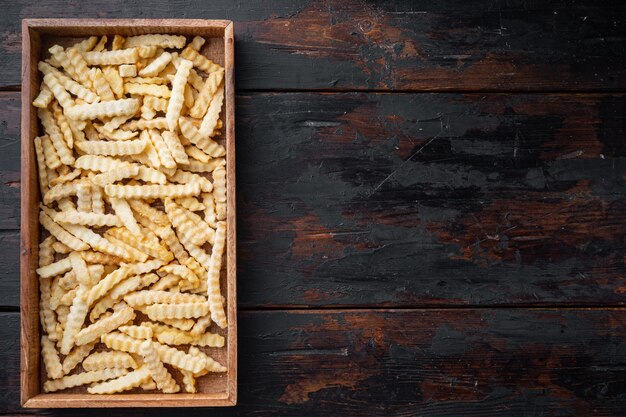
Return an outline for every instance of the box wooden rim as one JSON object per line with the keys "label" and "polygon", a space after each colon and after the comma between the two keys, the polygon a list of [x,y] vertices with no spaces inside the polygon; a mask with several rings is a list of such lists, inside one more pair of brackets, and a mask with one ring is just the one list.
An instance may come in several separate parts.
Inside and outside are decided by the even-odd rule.
{"label": "box wooden rim", "polygon": [[[183,407],[232,406],[237,404],[237,338],[236,283],[236,224],[234,106],[234,26],[231,20],[179,19],[22,19],[21,161],[20,280],[20,403],[26,408],[149,407]],[[28,372],[29,366],[35,366],[39,377],[39,322],[38,287],[34,267],[38,254],[39,228],[32,225],[32,210],[38,211],[38,181],[31,175],[34,164],[34,150],[30,131],[31,123],[37,123],[36,117],[32,118],[31,102],[34,98],[30,83],[31,72],[31,30],[43,32],[62,28],[78,30],[101,29],[111,32],[117,28],[132,27],[158,27],[163,26],[216,28],[224,31],[225,105],[227,164],[227,254],[226,258],[228,334],[227,348],[228,366],[226,393],[210,394],[197,393],[193,394],[117,394],[102,396],[84,394],[40,393],[38,377],[34,382]],[[31,363],[29,352],[36,348],[35,363]],[[175,34],[175,30],[167,29],[163,31]],[[37,199],[33,201],[33,193]]]}

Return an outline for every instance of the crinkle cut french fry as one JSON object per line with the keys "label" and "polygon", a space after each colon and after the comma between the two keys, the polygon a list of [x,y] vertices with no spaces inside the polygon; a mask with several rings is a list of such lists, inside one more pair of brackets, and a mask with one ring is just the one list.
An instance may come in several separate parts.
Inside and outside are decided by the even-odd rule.
{"label": "crinkle cut french fry", "polygon": [[173,327],[149,322],[145,322],[141,324],[151,328],[158,342],[167,345],[180,345],[191,344],[199,338],[189,333]]}
{"label": "crinkle cut french fry", "polygon": [[210,73],[205,82],[202,89],[199,93],[198,97],[195,101],[194,106],[190,109],[189,113],[191,117],[199,119],[203,117],[206,113],[212,98],[213,98],[223,80],[224,74],[224,69],[220,69],[217,71]]}
{"label": "crinkle cut french fry", "polygon": [[205,207],[204,212],[204,220],[211,228],[216,228],[217,224],[217,221],[215,209],[215,203],[213,194],[209,192],[202,194],[203,199],[203,203]]}
{"label": "crinkle cut french fry", "polygon": [[91,184],[85,181],[79,181],[76,186],[77,204],[77,210],[80,212],[91,212],[91,205],[92,199],[91,188]]}
{"label": "crinkle cut french fry", "polygon": [[209,155],[216,157],[223,156],[225,153],[224,147],[219,144],[208,137],[208,135],[202,135],[188,119],[181,117],[179,121],[180,128],[183,135],[185,137],[192,143]]}
{"label": "crinkle cut french fry", "polygon": [[166,118],[168,125],[170,131],[175,131],[177,126],[178,119],[182,109],[184,98],[184,91],[190,71],[193,65],[192,61],[185,60],[181,60],[172,84],[172,89],[171,96],[166,113]]}
{"label": "crinkle cut french fry", "polygon": [[43,148],[41,136],[34,139],[34,145],[36,157],[38,177],[39,180],[40,190],[43,195],[48,190],[49,186],[49,182],[46,170],[46,161]]}
{"label": "crinkle cut french fry", "polygon": [[224,337],[218,334],[212,333],[204,333],[190,344],[200,346],[215,347],[220,348],[224,346],[225,342]]}
{"label": "crinkle cut french fry", "polygon": [[198,68],[208,74],[217,71],[222,68],[220,66],[199,53],[198,51],[189,46],[182,51],[181,56],[183,58],[192,61],[194,66]]}
{"label": "crinkle cut french fry", "polygon": [[222,262],[222,258],[225,246],[226,236],[226,226],[225,222],[218,222],[215,237],[215,242],[212,249],[210,264],[208,270],[208,296],[211,314],[211,318],[219,327],[226,328],[227,322],[222,301],[222,297],[220,291],[220,273]]}
{"label": "crinkle cut french fry", "polygon": [[141,198],[145,199],[150,198],[165,198],[169,197],[173,198],[190,196],[194,196],[200,194],[200,189],[199,184],[195,183],[190,184],[178,185],[141,185],[137,186],[119,185],[107,185],[105,188],[105,193],[111,197],[128,198]]}
{"label": "crinkle cut french fry", "polygon": [[127,307],[117,312],[116,312],[111,316],[100,320],[83,329],[76,335],[75,340],[76,345],[84,345],[98,339],[102,335],[108,333],[131,320],[133,320],[135,316],[133,309],[131,307]]}
{"label": "crinkle cut french fry", "polygon": [[133,77],[127,78],[126,82],[136,83],[143,84],[157,84],[155,85],[169,84],[170,82],[171,81],[166,78],[156,76],[158,77]]}
{"label": "crinkle cut french fry", "polygon": [[215,201],[216,207],[216,215],[218,220],[224,220],[226,217],[226,170],[222,167],[217,167],[213,172],[214,185],[214,189],[213,193]]}
{"label": "crinkle cut french fry", "polygon": [[52,142],[61,162],[66,165],[72,165],[75,160],[71,152],[62,136],[62,134],[52,114],[48,109],[38,109],[37,113],[46,132]]}
{"label": "crinkle cut french fry", "polygon": [[209,303],[191,303],[169,304],[153,304],[146,307],[146,312],[149,318],[153,320],[168,319],[195,318],[201,317],[209,313]]}
{"label": "crinkle cut french fry", "polygon": [[163,277],[150,288],[152,290],[165,290],[170,289],[179,284],[180,278],[179,276],[172,274],[168,274]]}
{"label": "crinkle cut french fry", "polygon": [[122,261],[122,259],[116,256],[111,255],[100,252],[89,250],[80,252],[80,253],[84,260],[89,263],[96,263],[104,265],[119,265]]}
{"label": "crinkle cut french fry", "polygon": [[141,119],[137,120],[131,120],[120,127],[124,130],[153,129],[167,129],[168,127],[166,119],[163,117],[160,117],[149,120],[145,120]]}
{"label": "crinkle cut french fry", "polygon": [[201,136],[206,137],[213,136],[213,132],[215,131],[221,110],[223,102],[224,96],[224,86],[222,83],[214,95],[203,119],[199,129],[198,129]]}
{"label": "crinkle cut french fry", "polygon": [[101,370],[76,374],[65,376],[59,379],[46,381],[44,384],[44,392],[52,392],[66,389],[99,381],[120,377],[128,373],[127,369],[106,369]]}
{"label": "crinkle cut french fry", "polygon": [[206,356],[204,357],[186,354],[186,353],[175,348],[163,345],[155,341],[153,344],[161,361],[178,368],[190,371],[195,373],[199,372],[207,366]]}
{"label": "crinkle cut french fry", "polygon": [[96,185],[92,185],[92,209],[95,214],[105,214],[105,208],[103,198],[103,188]]}
{"label": "crinkle cut french fry", "polygon": [[44,335],[41,339],[41,346],[43,362],[45,366],[46,372],[48,377],[53,379],[57,379],[63,377],[63,368],[56,349],[54,342],[50,341],[48,337]]}
{"label": "crinkle cut french fry", "polygon": [[113,66],[107,66],[102,69],[104,76],[111,88],[116,98],[119,99],[123,98],[124,94],[124,82],[122,77],[121,77],[117,68]]}
{"label": "crinkle cut french fry", "polygon": [[[111,228],[105,232],[105,236],[111,236],[122,241],[135,248],[165,262],[169,262],[173,259],[173,255],[162,245],[158,241],[158,239],[150,241],[146,240],[145,231],[141,231],[139,235],[133,234],[128,228]],[[144,236],[140,240],[136,236]]]}
{"label": "crinkle cut french fry", "polygon": [[149,369],[145,364],[142,367],[127,374],[114,379],[91,386],[86,390],[91,394],[112,394],[129,390],[141,386],[147,382],[149,382],[151,378]]}
{"label": "crinkle cut french fry", "polygon": [[205,43],[206,41],[205,39],[199,36],[195,36],[189,44],[190,47],[197,51],[199,51]]}
{"label": "crinkle cut french fry", "polygon": [[135,114],[139,109],[139,100],[132,98],[96,103],[77,105],[67,109],[67,116],[73,119],[82,120],[88,120],[106,117],[127,116]]}
{"label": "crinkle cut french fry", "polygon": [[137,136],[140,132],[135,132],[120,130],[108,131],[101,127],[94,125],[99,132],[99,137],[109,140],[126,141],[132,139]]}
{"label": "crinkle cut french fry", "polygon": [[145,96],[144,99],[144,104],[148,104],[152,109],[156,111],[165,112],[167,109],[168,104],[168,100],[163,98],[156,97],[150,96]]}
{"label": "crinkle cut french fry", "polygon": [[58,261],[48,265],[41,267],[37,269],[37,273],[40,277],[45,278],[50,278],[64,273],[70,270],[72,266],[69,258],[65,258]]}
{"label": "crinkle cut french fry", "polygon": [[73,252],[67,257],[70,261],[72,268],[78,282],[84,286],[89,286],[91,282],[91,279],[87,265],[83,258],[82,258],[78,252]]}
{"label": "crinkle cut french fry", "polygon": [[[83,368],[87,371],[94,371],[98,370],[119,368],[123,369],[132,368],[136,368],[137,364],[133,358],[129,353],[117,351],[102,351],[93,353],[83,360]],[[121,326],[125,328],[129,326]]]}
{"label": "crinkle cut french fry", "polygon": [[100,338],[102,343],[106,345],[109,348],[117,351],[121,351],[131,353],[139,353],[139,348],[143,340],[133,338],[127,335],[115,331],[110,333],[104,334]]}
{"label": "crinkle cut french fry", "polygon": [[138,175],[139,167],[135,165],[128,165],[108,172],[99,174],[93,177],[92,182],[100,187],[104,187],[109,184],[122,180],[122,179],[134,177]]}
{"label": "crinkle cut french fry", "polygon": [[160,359],[158,354],[152,342],[146,340],[141,344],[139,353],[144,357],[144,366],[148,367],[150,374],[156,383],[158,388],[165,393],[174,393],[180,391],[180,388],[165,367]]}
{"label": "crinkle cut french fry", "polygon": [[122,224],[120,220],[117,216],[110,214],[103,214],[91,212],[76,212],[78,211],[71,212],[63,211],[56,214],[53,221],[60,223],[67,223],[88,226],[97,226],[101,227],[108,226],[121,226]]}
{"label": "crinkle cut french fry", "polygon": [[159,303],[171,304],[182,303],[198,303],[207,302],[206,298],[200,295],[181,293],[175,293],[168,291],[143,290],[125,295],[124,299],[130,306],[145,305],[149,305]]}
{"label": "crinkle cut french fry", "polygon": [[184,47],[186,40],[184,36],[153,34],[146,35],[141,35],[128,37],[124,46],[127,48],[143,46],[156,46],[164,48],[175,48],[179,49]]}
{"label": "crinkle cut french fry", "polygon": [[[62,164],[53,145],[49,135],[44,135],[40,137],[44,156],[44,161],[48,169],[53,170],[60,167]],[[49,179],[46,170],[46,176],[50,181],[55,179]]]}
{"label": "crinkle cut french fry", "polygon": [[61,344],[61,353],[65,355],[69,354],[70,351],[75,342],[75,338],[84,323],[87,313],[88,306],[85,301],[86,288],[80,285],[78,291],[70,308],[70,312],[66,323]]}
{"label": "crinkle cut french fry", "polygon": [[118,330],[125,334],[129,336],[137,339],[152,340],[153,335],[153,331],[151,327],[140,325],[129,325],[127,326],[121,326]]}
{"label": "crinkle cut french fry", "polygon": [[142,281],[141,277],[137,276],[132,276],[123,281],[112,289],[110,295],[115,300],[119,300],[125,295],[130,292],[136,291],[138,289],[142,286]]}
{"label": "crinkle cut french fry", "polygon": [[68,122],[63,113],[63,111],[57,102],[53,101],[51,105],[52,110],[58,126],[66,143],[68,148],[72,149],[74,141],[73,134]]}
{"label": "crinkle cut french fry", "polygon": [[154,77],[158,75],[169,63],[172,59],[172,55],[168,52],[164,52],[156,58],[148,65],[139,72],[140,77]]}
{"label": "crinkle cut french fry", "polygon": [[52,92],[43,82],[41,88],[40,86],[40,91],[38,95],[32,103],[34,107],[42,108],[46,108],[50,103],[54,97]]}
{"label": "crinkle cut french fry", "polygon": [[39,278],[40,288],[40,319],[42,327],[48,335],[51,341],[57,341],[59,337],[56,328],[57,322],[55,313],[52,309],[50,304],[51,298],[51,279],[47,278]]}
{"label": "crinkle cut french fry", "polygon": [[77,143],[77,147],[86,153],[90,154],[107,155],[129,155],[141,153],[146,147],[148,142],[144,139],[136,139],[138,140],[120,141],[85,141]]}
{"label": "crinkle cut french fry", "polygon": [[71,372],[82,360],[86,358],[96,345],[96,340],[94,342],[80,346],[75,347],[68,356],[66,356],[62,364],[63,368],[63,374],[67,374]]}
{"label": "crinkle cut french fry", "polygon": [[78,181],[71,181],[73,182],[59,184],[52,187],[44,194],[43,199],[44,204],[51,204],[52,202],[57,201],[76,194],[77,192],[77,186],[81,183]]}
{"label": "crinkle cut french fry", "polygon": [[92,52],[87,52],[83,54],[85,61],[90,65],[112,65],[131,64],[136,63],[139,59],[139,54],[136,48],[125,49],[112,51]]}
{"label": "crinkle cut french fry", "polygon": [[196,383],[196,379],[193,373],[189,371],[183,370],[180,371],[183,376],[182,380],[183,384],[184,390],[189,393],[195,393],[197,392]]}

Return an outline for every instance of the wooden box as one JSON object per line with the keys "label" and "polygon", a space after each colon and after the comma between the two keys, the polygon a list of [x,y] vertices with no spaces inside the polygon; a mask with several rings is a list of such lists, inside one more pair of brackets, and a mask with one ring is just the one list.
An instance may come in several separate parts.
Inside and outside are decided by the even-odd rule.
{"label": "wooden box", "polygon": [[[224,20],[170,19],[24,19],[22,23],[22,76],[21,165],[21,293],[20,297],[21,325],[21,405],[28,408],[93,407],[182,407],[231,406],[236,404],[237,385],[236,260],[234,112],[234,49],[233,22]],[[217,359],[228,368],[227,374],[214,374],[198,379],[198,394],[133,393],[109,395],[91,395],[82,390],[73,389],[69,392],[43,393],[40,357],[39,293],[36,271],[40,230],[38,220],[38,206],[40,199],[33,140],[38,133],[38,122],[35,109],[31,103],[38,93],[41,77],[36,66],[46,48],[55,43],[65,45],[91,35],[107,35],[118,34],[127,36],[150,33],[164,33],[208,38],[202,52],[225,68],[225,103],[221,116],[224,123],[221,137],[226,148],[227,172],[227,226],[228,230],[224,270],[222,272],[222,293],[227,300],[228,327],[226,333],[226,345]]]}

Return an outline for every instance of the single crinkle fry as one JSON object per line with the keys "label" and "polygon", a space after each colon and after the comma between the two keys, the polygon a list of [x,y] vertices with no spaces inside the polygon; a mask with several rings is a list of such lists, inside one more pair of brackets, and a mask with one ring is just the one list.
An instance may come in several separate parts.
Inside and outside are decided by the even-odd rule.
{"label": "single crinkle fry", "polygon": [[65,111],[74,105],[74,102],[69,94],[52,73],[47,73],[49,74],[44,75],[43,80],[46,85],[50,90],[63,108]]}
{"label": "single crinkle fry", "polygon": [[154,341],[153,344],[161,361],[183,370],[187,370],[195,373],[199,372],[207,366],[206,356],[204,357],[186,354],[186,353],[175,348],[164,345]]}
{"label": "single crinkle fry", "polygon": [[165,226],[170,224],[169,219],[165,213],[153,207],[141,200],[129,200],[129,204],[134,211],[143,216],[148,217],[152,221],[159,225]]}
{"label": "single crinkle fry", "polygon": [[70,61],[71,66],[73,70],[77,77],[77,80],[87,88],[91,88],[92,84],[89,75],[89,71],[88,66],[81,53],[78,49],[71,47],[73,48],[69,48],[65,51]]}
{"label": "single crinkle fry", "polygon": [[125,296],[124,299],[130,306],[145,305],[149,305],[157,303],[170,303],[174,304],[179,303],[200,303],[208,301],[205,297],[199,295],[182,293],[175,293],[167,291],[144,290],[132,293]]}
{"label": "single crinkle fry", "polygon": [[194,197],[185,197],[183,198],[179,198],[175,200],[179,205],[188,210],[192,212],[195,212],[200,211],[205,209],[205,208],[204,204],[199,201]]}
{"label": "single crinkle fry", "polygon": [[59,379],[46,381],[44,384],[44,392],[53,392],[91,383],[98,381],[106,380],[119,377],[128,373],[127,369],[105,369],[102,370],[87,372],[65,376]]}
{"label": "single crinkle fry", "polygon": [[200,135],[204,137],[213,136],[216,129],[217,123],[222,106],[224,97],[224,85],[222,84],[218,89],[213,97],[201,124],[199,130]]}
{"label": "single crinkle fry", "polygon": [[143,286],[143,282],[140,276],[133,276],[123,281],[112,289],[110,295],[116,301],[120,299],[125,295],[138,289]]}
{"label": "single crinkle fry", "polygon": [[177,164],[172,155],[166,143],[161,135],[158,130],[150,130],[150,136],[151,140],[158,154],[161,163],[163,167],[168,168],[176,169]]}
{"label": "single crinkle fry", "polygon": [[150,381],[151,378],[149,369],[145,364],[141,368],[114,379],[101,383],[93,385],[87,389],[88,393],[93,394],[112,394],[129,390],[143,385]]}
{"label": "single crinkle fry", "polygon": [[72,266],[69,258],[66,258],[40,268],[36,270],[37,274],[42,278],[48,278],[56,276],[64,273],[70,270]]}
{"label": "single crinkle fry", "polygon": [[168,52],[164,52],[156,58],[148,65],[138,72],[141,77],[154,77],[158,75],[169,63],[172,59],[172,55]]}
{"label": "single crinkle fry", "polygon": [[198,346],[218,347],[219,348],[223,347],[225,343],[224,337],[218,334],[210,333],[205,333],[198,337],[193,341],[192,340],[191,344]]}
{"label": "single crinkle fry", "polygon": [[215,242],[213,246],[208,273],[208,296],[212,320],[221,328],[226,328],[227,322],[222,301],[222,297],[220,291],[220,273],[226,237],[226,226],[225,222],[218,222],[215,238]]}
{"label": "single crinkle fry", "polygon": [[68,117],[79,120],[87,120],[99,118],[134,115],[139,109],[139,101],[133,98],[124,99],[88,104],[76,105],[66,110]]}
{"label": "single crinkle fry", "polygon": [[[107,66],[102,69],[104,77],[108,83],[115,96],[118,100],[124,96],[124,82],[117,68],[113,66]],[[108,129],[112,131],[112,128]]]}
{"label": "single crinkle fry", "polygon": [[49,181],[46,170],[46,160],[42,143],[42,138],[37,136],[34,140],[34,145],[36,157],[38,175],[41,193],[45,193],[49,187]]}
{"label": "single crinkle fry", "polygon": [[139,59],[139,54],[136,48],[111,51],[93,52],[87,52],[83,53],[85,61],[90,65],[115,65],[136,63]]}
{"label": "single crinkle fry", "polygon": [[182,235],[184,240],[185,239],[195,245],[201,245],[208,240],[210,236],[203,232],[185,215],[185,211],[177,205],[170,199],[165,199],[165,206],[166,212],[172,224],[176,229],[178,236]]}
{"label": "single crinkle fry", "polygon": [[77,178],[82,174],[81,170],[76,170],[76,169],[68,173],[60,176],[51,181],[50,180],[50,185],[54,186],[60,184],[66,183],[72,181]]}
{"label": "single crinkle fry", "polygon": [[101,214],[90,212],[82,212],[74,211],[72,212],[60,212],[55,215],[54,221],[60,223],[66,223],[83,225],[88,226],[97,226],[101,227],[106,226],[121,226],[122,224],[120,220],[117,216],[109,214]]}
{"label": "single crinkle fry", "polygon": [[92,82],[93,87],[100,98],[104,101],[110,101],[115,99],[113,92],[101,69],[97,68],[92,68],[89,72],[89,76]]}
{"label": "single crinkle fry", "polygon": [[203,334],[210,325],[211,323],[210,315],[208,315],[198,319],[191,330],[190,331],[191,334],[195,336],[199,336]]}
{"label": "single crinkle fry", "polygon": [[189,333],[170,326],[147,322],[142,324],[151,327],[156,338],[160,343],[172,346],[173,345],[178,345],[191,344],[199,338]]}
{"label": "single crinkle fry", "polygon": [[64,331],[60,350],[62,354],[67,355],[75,343],[75,338],[83,324],[87,314],[88,306],[85,301],[86,289],[84,286],[79,286],[78,292],[77,292],[71,307],[67,320]]}
{"label": "single crinkle fry", "polygon": [[116,312],[111,316],[100,320],[93,324],[83,329],[76,335],[75,340],[76,345],[84,345],[98,339],[103,334],[108,333],[131,320],[133,320],[135,316],[133,309],[130,306]]}
{"label": "single crinkle fry", "polygon": [[157,241],[153,241],[151,242],[145,238],[141,238],[143,232],[138,235],[134,234],[127,228],[111,228],[105,232],[105,236],[111,236],[135,248],[156,258],[161,259],[165,262],[172,261],[173,256],[170,252]]}
{"label": "single crinkle fry", "polygon": [[71,263],[72,269],[78,282],[86,287],[91,285],[91,279],[89,271],[86,263],[83,259],[78,252],[71,252],[68,258]]}
{"label": "single crinkle fry", "polygon": [[148,367],[150,374],[156,383],[158,388],[165,393],[174,393],[180,391],[180,388],[164,366],[152,342],[146,340],[141,344],[139,353],[144,357],[144,366]]}
{"label": "single crinkle fry", "polygon": [[104,187],[109,184],[128,178],[134,177],[138,175],[139,167],[135,165],[128,165],[130,166],[121,167],[115,170],[110,171],[106,173],[99,174],[93,177],[92,182],[100,187]]}
{"label": "single crinkle fry", "polygon": [[86,181],[78,181],[76,185],[76,189],[77,203],[76,205],[79,212],[91,212],[92,195],[91,192],[91,184]]}
{"label": "single crinkle fry", "polygon": [[116,285],[129,276],[132,272],[132,268],[126,265],[123,266],[104,277],[101,281],[92,288],[87,295],[87,305],[89,306],[93,305],[94,302],[102,297]]}
{"label": "single crinkle fry", "polygon": [[131,77],[126,79],[126,82],[145,84],[154,84],[158,85],[165,84],[169,84],[170,82],[171,81],[166,78],[160,77]]}
{"label": "single crinkle fry", "polygon": [[73,134],[68,122],[63,113],[63,111],[57,102],[53,101],[51,105],[52,110],[58,126],[66,143],[68,148],[72,149],[74,141]]}
{"label": "single crinkle fry", "polygon": [[156,34],[149,34],[147,35],[141,35],[128,37],[124,46],[127,48],[143,46],[157,46],[163,48],[174,48],[178,49],[183,48],[186,42],[186,38],[183,36]]}
{"label": "single crinkle fry", "polygon": [[[60,160],[49,136],[50,135],[44,135],[39,138],[41,141],[42,149],[44,157],[44,162],[47,167],[52,170],[58,168],[62,165]],[[50,179],[49,182],[54,181],[54,179]],[[46,175],[47,180],[49,175]],[[48,172],[44,170],[44,173]]]}
{"label": "single crinkle fry", "polygon": [[216,72],[222,68],[217,64],[202,55],[196,50],[188,46],[183,51],[181,54],[182,58],[192,61],[194,66],[206,73]]}
{"label": "single crinkle fry", "polygon": [[117,332],[110,332],[112,333],[105,334],[100,337],[102,343],[103,343],[109,348],[118,351],[133,353],[139,353],[139,347],[143,340],[136,339],[127,335]]}
{"label": "single crinkle fry", "polygon": [[149,120],[140,119],[138,120],[132,120],[121,126],[121,129],[125,130],[150,129],[167,129],[168,127],[165,117],[159,117]]}
{"label": "single crinkle fry", "polygon": [[203,193],[210,193],[213,189],[213,184],[206,177],[189,172],[181,170],[177,170],[172,176],[168,176],[169,180],[173,182],[178,183],[184,184],[197,182],[200,186]]}
{"label": "single crinkle fry", "polygon": [[214,185],[214,189],[213,193],[216,205],[216,215],[218,220],[224,220],[226,217],[226,170],[222,167],[218,167],[213,171]]}
{"label": "single crinkle fry", "polygon": [[34,107],[42,108],[46,108],[50,103],[54,97],[52,91],[43,83],[42,83],[39,94],[32,103]]}
{"label": "single crinkle fry", "polygon": [[140,132],[135,132],[120,130],[111,131],[105,130],[102,126],[94,125],[94,126],[99,132],[99,136],[104,139],[111,140],[119,140],[124,141],[132,139],[137,136]]}
{"label": "single crinkle fry", "polygon": [[147,141],[143,139],[136,139],[138,140],[120,141],[83,141],[76,144],[78,148],[88,154],[111,155],[129,155],[141,153],[145,148],[147,144]]}
{"label": "single crinkle fry", "polygon": [[153,198],[165,198],[169,197],[173,198],[190,196],[194,196],[200,194],[200,186],[196,183],[180,185],[141,185],[137,186],[117,185],[107,185],[105,188],[105,193],[111,197],[128,198],[140,198],[144,199]]}
{"label": "single crinkle fry", "polygon": [[153,331],[151,327],[140,325],[129,325],[127,326],[121,326],[118,330],[125,334],[134,338],[140,339],[151,340],[153,336]]}
{"label": "single crinkle fry", "polygon": [[188,163],[188,157],[184,149],[176,132],[169,131],[165,131],[162,133],[162,137],[171,155],[176,163],[180,164],[184,164]]}
{"label": "single crinkle fry", "polygon": [[172,84],[172,91],[166,114],[166,118],[168,125],[170,131],[175,131],[182,108],[184,99],[184,91],[190,71],[193,65],[191,61],[185,60],[181,60]]}
{"label": "single crinkle fry", "polygon": [[80,252],[80,253],[84,260],[89,263],[95,263],[105,265],[120,265],[122,259],[118,257],[103,253],[89,250]]}
{"label": "single crinkle fry", "polygon": [[87,371],[93,371],[105,369],[111,369],[118,368],[122,369],[133,368],[137,368],[137,364],[133,358],[129,353],[117,351],[104,351],[92,353],[82,363],[83,368]]}
{"label": "single crinkle fry", "polygon": [[191,303],[169,304],[158,304],[154,304],[146,307],[146,312],[149,318],[153,320],[167,319],[194,318],[201,317],[209,313],[209,303]]}
{"label": "single crinkle fry", "polygon": [[43,362],[44,363],[47,375],[49,378],[56,379],[61,378],[64,374],[62,365],[60,360],[55,346],[53,342],[45,335],[41,339],[41,346]]}
{"label": "single crinkle fry", "polygon": [[192,144],[184,147],[185,152],[188,156],[201,162],[206,163],[210,162],[213,158],[213,157],[207,154],[206,153],[196,146]]}
{"label": "single crinkle fry", "polygon": [[126,243],[110,235],[105,235],[105,239],[109,240],[111,243],[124,249],[128,252],[131,258],[131,261],[136,262],[144,262],[148,260],[149,255]]}

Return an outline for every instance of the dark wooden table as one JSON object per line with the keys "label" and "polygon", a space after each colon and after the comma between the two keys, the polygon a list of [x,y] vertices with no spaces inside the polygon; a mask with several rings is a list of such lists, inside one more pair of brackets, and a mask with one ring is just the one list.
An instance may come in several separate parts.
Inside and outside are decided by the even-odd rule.
{"label": "dark wooden table", "polygon": [[[151,3],[119,0],[15,2],[0,5],[0,412],[8,415],[227,416],[622,416],[626,415],[626,186],[626,7],[623,2],[585,1],[290,1],[169,0]],[[19,161],[20,19],[27,17],[141,17],[224,18],[235,20],[236,44],[240,360],[239,406],[229,409],[154,410],[24,410],[19,408]]]}

